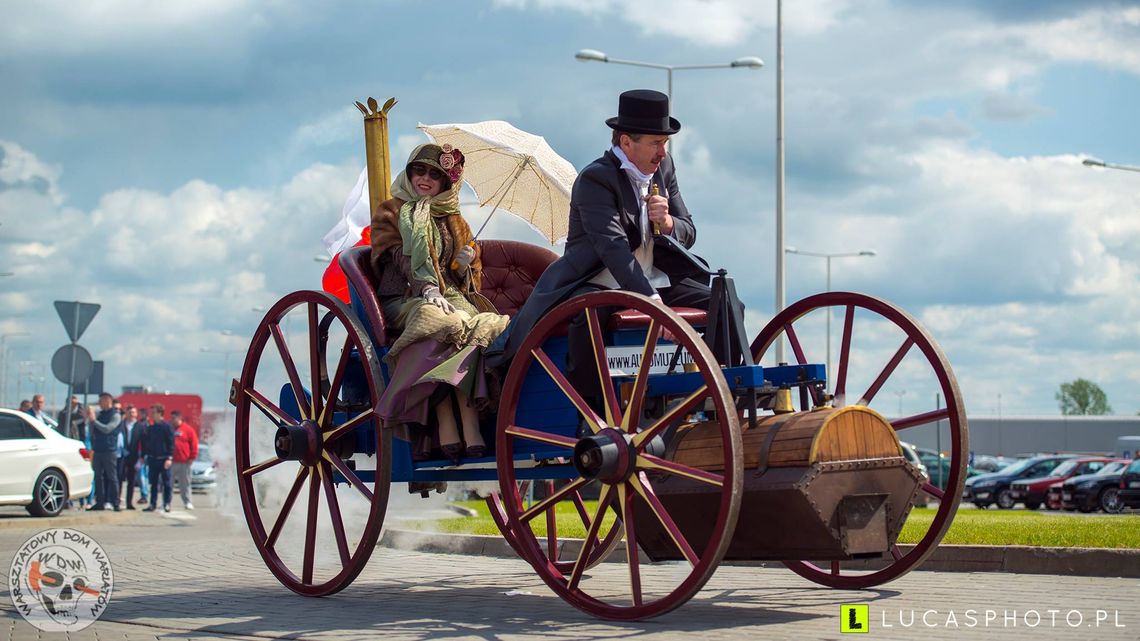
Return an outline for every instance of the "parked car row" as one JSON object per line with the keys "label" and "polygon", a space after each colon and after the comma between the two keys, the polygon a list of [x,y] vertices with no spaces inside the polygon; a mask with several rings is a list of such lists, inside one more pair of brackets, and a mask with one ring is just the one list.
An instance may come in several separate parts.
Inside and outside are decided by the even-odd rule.
{"label": "parked car row", "polygon": [[1122,474],[1118,489],[1117,497],[1123,506],[1135,509],[1140,509],[1140,458],[1135,458],[1127,467]]}
{"label": "parked car row", "polygon": [[[967,479],[963,492],[963,500],[970,501],[983,510],[993,504],[1002,509],[1011,509],[1019,503],[1032,510],[1044,506],[1051,510],[1073,510],[1088,513],[1099,510],[1112,514],[1118,513],[1128,506],[1121,498],[1121,494],[1131,481],[1125,481],[1123,477],[1132,464],[1133,460],[1069,454],[1034,456],[997,471]],[[1136,466],[1137,475],[1136,482],[1137,503],[1140,503],[1140,466]]]}
{"label": "parked car row", "polygon": [[1054,469],[1044,476],[1025,478],[1012,482],[1010,486],[1011,495],[1016,502],[1023,503],[1027,509],[1035,510],[1045,503],[1047,492],[1051,486],[1078,475],[1095,474],[1113,460],[1106,457],[1075,457],[1060,462]]}

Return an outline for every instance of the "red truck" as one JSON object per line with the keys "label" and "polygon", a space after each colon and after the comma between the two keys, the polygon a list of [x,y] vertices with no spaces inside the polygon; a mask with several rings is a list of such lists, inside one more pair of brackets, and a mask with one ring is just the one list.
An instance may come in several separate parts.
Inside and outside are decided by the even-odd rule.
{"label": "red truck", "polygon": [[200,396],[193,394],[141,393],[130,392],[121,394],[118,398],[124,407],[128,405],[133,405],[143,413],[149,412],[149,408],[156,403],[164,406],[168,422],[171,412],[177,410],[181,412],[184,421],[193,426],[201,434],[202,400]]}

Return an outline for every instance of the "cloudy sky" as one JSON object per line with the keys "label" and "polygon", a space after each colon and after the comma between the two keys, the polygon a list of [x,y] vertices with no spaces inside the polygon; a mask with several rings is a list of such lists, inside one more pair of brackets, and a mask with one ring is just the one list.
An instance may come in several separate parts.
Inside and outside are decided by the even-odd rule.
{"label": "cloudy sky", "polygon": [[[334,2],[207,0],[190,3],[45,1],[0,4],[0,268],[0,334],[6,335],[7,403],[38,385],[59,403],[64,393],[45,366],[66,337],[51,301],[79,299],[104,306],[81,343],[106,364],[109,390],[129,383],[200,394],[218,408],[260,314],[253,311],[294,290],[317,288],[323,266],[313,260],[363,165],[362,130],[354,99],[398,97],[391,119],[394,156],[402,157],[420,140],[415,124],[503,119],[541,136],[579,169],[606,148],[618,92],[632,88],[666,88],[664,71],[575,61],[574,51],[592,47],[619,58],[678,65],[725,62],[747,54],[765,59],[766,68],[675,72],[674,113],[685,125],[674,146],[681,184],[700,231],[697,250],[734,273],[754,332],[772,316],[774,303],[775,7],[774,0],[501,0],[490,2]],[[832,288],[861,291],[896,302],[926,324],[953,363],[971,413],[1058,414],[1054,394],[1061,382],[1084,376],[1103,386],[1117,414],[1140,411],[1140,173],[1081,166],[1084,157],[1140,166],[1140,9],[1134,2],[803,0],[785,3],[787,245],[819,253],[875,249],[876,257],[833,261]],[[788,256],[788,302],[824,289],[824,260]],[[900,408],[919,411],[932,403],[933,389],[897,390]],[[491,234],[542,241],[506,218],[493,222]]]}

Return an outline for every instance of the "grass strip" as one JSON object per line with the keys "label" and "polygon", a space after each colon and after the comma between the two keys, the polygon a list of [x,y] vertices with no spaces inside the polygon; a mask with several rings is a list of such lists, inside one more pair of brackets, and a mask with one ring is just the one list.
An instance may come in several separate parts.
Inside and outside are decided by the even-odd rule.
{"label": "grass strip", "polygon": [[[1112,516],[1067,514],[1022,510],[1005,511],[960,509],[941,543],[949,544],[1108,548],[1119,549],[1140,549],[1140,514],[1125,514]],[[464,501],[457,504],[476,510],[479,516],[431,520],[409,520],[398,525],[404,529],[456,534],[501,535],[483,501]],[[899,543],[915,543],[928,531],[936,512],[935,508],[914,508],[899,537]],[[556,508],[559,538],[584,538],[586,529],[573,505],[563,501]],[[534,533],[540,537],[546,536],[546,520],[543,515],[530,522]],[[608,530],[614,519],[612,510],[607,512],[602,531]],[[587,510],[591,517],[596,509],[596,501],[584,501]]]}

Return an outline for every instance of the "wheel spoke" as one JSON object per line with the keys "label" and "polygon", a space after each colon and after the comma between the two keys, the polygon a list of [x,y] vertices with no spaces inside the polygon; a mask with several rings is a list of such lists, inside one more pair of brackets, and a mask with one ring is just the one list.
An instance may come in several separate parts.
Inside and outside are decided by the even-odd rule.
{"label": "wheel spoke", "polygon": [[891,554],[895,561],[901,560],[903,558],[903,554],[897,544],[893,544],[890,549]]}
{"label": "wheel spoke", "polygon": [[[324,450],[322,453],[322,457],[333,465],[345,478],[350,484],[354,487],[371,503],[374,497],[373,493],[360,479],[339,457]],[[377,479],[378,483],[382,479]]]}
{"label": "wheel spoke", "polygon": [[578,478],[556,492],[549,495],[541,501],[535,503],[519,515],[520,522],[528,522],[540,513],[548,511],[553,512],[554,504],[560,501],[572,492],[587,484],[589,480],[582,478]]}
{"label": "wheel spoke", "polygon": [[241,473],[245,476],[251,476],[273,467],[284,462],[286,459],[282,459],[276,457],[269,459],[245,469]]}
{"label": "wheel spoke", "polygon": [[[553,561],[557,562],[558,558],[557,537],[557,529],[556,510],[552,507],[546,511],[547,541],[547,550],[548,548],[547,558]],[[547,485],[548,491],[552,488],[552,483]]]}
{"label": "wheel spoke", "polygon": [[791,323],[789,323],[784,326],[784,330],[788,341],[792,348],[798,364],[803,365],[807,363],[807,361],[797,335]]}
{"label": "wheel spoke", "polygon": [[884,368],[871,386],[863,395],[857,404],[862,405],[869,405],[882,386],[894,371],[910,349],[914,344],[914,339],[908,336]]}
{"label": "wheel spoke", "polygon": [[274,322],[270,326],[270,330],[290,382],[296,402],[303,418],[311,417],[309,404],[304,392],[295,364],[278,323]]}
{"label": "wheel spoke", "polygon": [[573,450],[578,440],[573,438],[512,425],[505,430],[507,434],[527,440],[541,442],[567,448]]}
{"label": "wheel spoke", "polygon": [[831,575],[836,576],[840,574],[840,561],[831,561],[830,567],[830,571]]}
{"label": "wheel spoke", "polygon": [[339,426],[324,435],[324,441],[329,442],[333,441],[354,429],[369,419],[374,418],[374,412],[370,409],[355,416]]}
{"label": "wheel spoke", "polygon": [[690,564],[695,567],[699,561],[699,559],[679,528],[656,496],[643,473],[640,472],[629,478],[629,483],[648,505],[660,524],[665,530],[679,550]]}
{"label": "wheel spoke", "polygon": [[643,605],[639,560],[639,556],[634,523],[633,502],[634,495],[624,483],[618,486],[618,493],[625,532],[627,559],[630,577],[630,583],[633,605],[637,607]]}
{"label": "wheel spoke", "polygon": [[340,390],[347,367],[349,356],[351,352],[351,336],[347,336],[341,353],[336,370],[330,384],[329,392],[321,412],[318,424],[322,429],[327,426],[326,421],[330,420],[332,412],[330,408],[334,407],[339,395]]}
{"label": "wheel spoke", "polygon": [[554,364],[541,348],[537,348],[532,351],[533,355],[560,389],[575,407],[594,433],[600,432],[602,419],[586,402]]}
{"label": "wheel spoke", "polygon": [[320,476],[320,467],[314,467],[309,480],[309,491],[303,566],[302,582],[306,584],[312,584],[313,577],[316,537],[317,516],[319,504]]}
{"label": "wheel spoke", "polygon": [[710,396],[710,390],[706,384],[665,412],[665,414],[652,425],[634,435],[631,442],[635,447],[640,449],[644,443],[663,431],[670,425],[687,413],[698,404]]}
{"label": "wheel spoke", "polygon": [[617,425],[621,414],[609,369],[605,351],[604,339],[596,309],[591,307],[585,310],[598,377],[603,397],[606,422],[609,426]]}
{"label": "wheel spoke", "polygon": [[347,567],[350,562],[350,554],[348,548],[342,516],[331,479],[331,465],[326,461],[321,461],[321,480],[329,510],[335,539],[342,563],[342,567]]}
{"label": "wheel spoke", "polygon": [[651,318],[640,362],[641,366],[637,373],[630,393],[629,402],[625,412],[622,417],[621,428],[628,433],[634,432],[639,425],[646,387],[647,387],[650,368],[651,358],[656,346],[658,330],[657,320]]}
{"label": "wheel spoke", "polygon": [[323,413],[321,389],[320,368],[321,363],[320,346],[320,331],[318,319],[317,303],[311,302],[307,306],[307,313],[309,324],[309,351],[310,373],[310,389],[312,393],[312,408],[311,417],[317,417]]}
{"label": "wheel spoke", "polygon": [[851,340],[855,307],[847,304],[844,321],[834,394],[835,407],[843,406],[846,393],[846,385],[850,354]]}
{"label": "wheel spoke", "polygon": [[576,589],[584,571],[588,565],[588,560],[598,538],[598,531],[602,523],[602,517],[607,507],[614,489],[614,485],[604,484],[599,498],[596,514],[584,540],[567,585],[568,589],[572,591]]}
{"label": "wheel spoke", "polygon": [[288,425],[297,425],[298,421],[269,400],[264,395],[253,389],[247,388],[243,390],[250,399],[253,404],[277,427],[282,427]]}
{"label": "wheel spoke", "polygon": [[945,495],[944,491],[929,482],[923,484],[922,490],[933,496],[941,501]]}
{"label": "wheel spoke", "polygon": [[945,419],[949,417],[950,413],[949,407],[940,409],[895,420],[891,424],[896,431]]}
{"label": "wheel spoke", "polygon": [[283,504],[273,527],[267,537],[265,543],[265,548],[273,548],[296,499],[303,485],[309,474],[309,468],[302,466],[299,470],[293,485]]}
{"label": "wheel spoke", "polygon": [[724,476],[673,462],[645,453],[638,453],[636,464],[636,469],[652,469],[659,470],[696,481],[719,487],[723,487]]}

